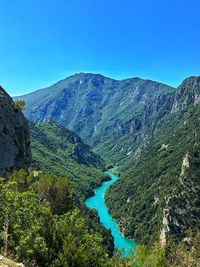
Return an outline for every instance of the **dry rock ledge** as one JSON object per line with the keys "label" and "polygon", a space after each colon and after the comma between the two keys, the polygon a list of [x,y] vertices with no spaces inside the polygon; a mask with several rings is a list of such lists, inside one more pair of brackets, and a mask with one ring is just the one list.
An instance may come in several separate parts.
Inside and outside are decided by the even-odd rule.
{"label": "dry rock ledge", "polygon": [[21,263],[18,263],[14,262],[11,260],[1,255],[0,256],[0,267],[25,267],[25,265]]}

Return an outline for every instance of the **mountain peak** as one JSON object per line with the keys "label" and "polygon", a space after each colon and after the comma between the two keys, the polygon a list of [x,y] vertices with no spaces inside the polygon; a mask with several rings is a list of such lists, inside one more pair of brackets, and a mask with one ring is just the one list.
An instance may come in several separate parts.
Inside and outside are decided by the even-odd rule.
{"label": "mountain peak", "polygon": [[179,87],[183,87],[184,86],[190,87],[190,88],[195,86],[195,87],[200,84],[200,76],[191,76],[189,77],[185,79],[184,79],[182,83]]}

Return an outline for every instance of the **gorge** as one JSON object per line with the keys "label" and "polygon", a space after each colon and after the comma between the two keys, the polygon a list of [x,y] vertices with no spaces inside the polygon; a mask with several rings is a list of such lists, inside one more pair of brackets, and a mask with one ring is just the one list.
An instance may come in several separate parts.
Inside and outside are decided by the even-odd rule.
{"label": "gorge", "polygon": [[[35,203],[42,213],[49,207],[52,214],[55,228],[52,233],[49,228],[48,234],[54,235],[58,228],[60,231],[69,225],[68,232],[59,232],[61,255],[67,254],[69,258],[62,256],[59,260],[54,252],[51,261],[60,261],[73,258],[73,262],[81,260],[81,265],[85,261],[85,266],[93,266],[92,262],[103,261],[103,265],[98,266],[105,266],[106,257],[112,257],[115,248],[135,248],[135,243],[131,240],[135,240],[139,248],[142,243],[148,248],[155,244],[166,245],[167,249],[171,241],[181,245],[186,240],[198,240],[200,220],[199,212],[200,145],[199,133],[200,101],[200,78],[195,76],[189,77],[176,89],[164,84],[138,78],[134,78],[117,81],[98,74],[86,74],[80,73],[67,78],[48,88],[38,90],[30,94],[9,100],[8,107],[10,114],[19,115],[22,129],[27,123],[21,113],[22,108],[19,103],[26,102],[24,112],[29,122],[31,140],[26,128],[25,132],[15,127],[11,134],[14,138],[5,145],[13,144],[13,157],[16,161],[9,169],[8,185],[8,195],[14,197],[16,193],[24,197],[28,194],[34,194],[29,200]],[[44,251],[50,251],[55,240],[49,243],[49,238],[44,231],[44,221],[38,220],[39,213],[34,215],[39,224],[39,236],[44,242]],[[114,175],[109,172],[105,172],[108,162],[118,162],[119,175]],[[92,256],[87,259],[82,251],[77,250],[77,254],[72,252],[75,247],[80,249],[83,242]],[[29,243],[38,262],[41,260],[34,244],[38,239]],[[70,250],[68,245],[64,246],[72,233],[74,245]],[[2,129],[1,136],[2,140],[9,136],[9,132]],[[17,236],[15,223],[17,218],[11,221],[13,232]],[[14,252],[21,260],[31,256]],[[26,169],[31,164],[28,175],[21,170],[17,173],[13,170]],[[17,243],[14,239],[9,249],[13,251]],[[24,155],[28,161],[23,164],[19,164]],[[6,217],[2,215],[2,225],[6,223]],[[31,144],[33,161],[31,163],[30,142]],[[94,255],[91,243],[97,248]],[[25,140],[24,144],[20,149],[21,140]],[[77,233],[72,232],[75,224]],[[20,248],[24,244],[20,238]],[[14,126],[17,120],[11,121]],[[98,210],[100,218],[97,213],[93,208]],[[15,131],[20,134],[15,137]],[[124,261],[130,261],[128,256]],[[34,202],[37,197],[41,200]],[[26,151],[19,150],[26,147]],[[61,222],[62,228],[57,226]],[[130,252],[125,251],[127,257]],[[5,189],[2,183],[1,190]],[[62,221],[64,215],[67,219]],[[17,217],[18,213],[12,212]]]}
{"label": "gorge", "polygon": [[[200,92],[200,79],[197,75],[185,79],[177,89],[155,81],[141,79],[137,77],[118,81],[99,74],[85,73],[80,73],[71,76],[51,86],[20,97],[26,101],[25,113],[28,119],[40,123],[52,119],[75,132],[97,152],[107,162],[118,162],[120,170],[123,174],[108,191],[106,198],[109,211],[114,219],[119,223],[126,235],[131,237],[137,241],[147,243],[152,243],[158,240],[163,227],[162,223],[165,209],[170,210],[169,215],[170,234],[174,235],[181,239],[185,238],[187,230],[199,225],[199,220],[195,209],[199,209],[198,198],[199,191],[198,180],[198,163],[192,164],[188,174],[190,178],[181,179],[186,183],[179,185],[179,176],[181,172],[181,166],[183,159],[187,153],[194,155],[195,162],[198,162],[199,134],[198,120]],[[182,212],[181,202],[185,193],[192,208]],[[193,183],[195,188],[193,194],[187,190],[187,182]],[[167,199],[172,199],[176,190],[179,197],[176,201],[167,202]],[[179,215],[180,212],[189,215]],[[193,218],[191,222],[186,217]]]}

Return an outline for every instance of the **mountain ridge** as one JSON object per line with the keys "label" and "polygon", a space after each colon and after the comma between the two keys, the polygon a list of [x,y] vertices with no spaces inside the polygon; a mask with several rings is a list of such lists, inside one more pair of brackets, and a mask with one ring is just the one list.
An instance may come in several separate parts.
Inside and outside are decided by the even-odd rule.
{"label": "mountain ridge", "polygon": [[121,124],[131,118],[135,114],[142,112],[142,109],[156,97],[174,91],[175,89],[164,84],[149,80],[145,80],[138,78],[132,78],[119,81],[99,75],[89,74],[78,74],[61,81],[50,87],[32,93],[25,96],[21,96],[26,102],[25,115],[31,120],[38,122],[42,122],[51,119],[77,133],[86,142],[93,146],[101,142],[109,136],[113,135],[113,128],[120,127]]}
{"label": "mountain ridge", "polygon": [[[155,82],[155,81],[149,78],[142,78],[138,76],[129,77],[120,79],[110,77],[106,75],[100,74],[102,73],[85,72],[78,72],[64,78],[47,86],[34,90],[31,92],[25,94],[17,95],[12,98],[14,98],[18,99],[19,98],[33,93],[39,91],[49,88],[65,81],[71,78],[76,77],[87,75],[93,76],[97,76],[112,80],[118,82],[122,82],[128,80],[136,79],[141,80]],[[174,88],[173,86],[168,84],[164,82],[157,81],[158,83]],[[193,77],[192,75],[191,77]]]}

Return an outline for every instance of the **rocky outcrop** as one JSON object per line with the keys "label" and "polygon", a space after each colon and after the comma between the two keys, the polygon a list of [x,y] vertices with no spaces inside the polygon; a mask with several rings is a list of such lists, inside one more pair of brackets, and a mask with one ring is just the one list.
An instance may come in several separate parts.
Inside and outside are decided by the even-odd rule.
{"label": "rocky outcrop", "polygon": [[21,263],[18,263],[14,262],[11,260],[1,255],[0,256],[0,267],[25,267],[25,265]]}
{"label": "rocky outcrop", "polygon": [[191,76],[183,81],[182,83],[177,89],[174,95],[173,105],[172,108],[172,112],[176,112],[183,109],[188,107],[192,105],[196,105],[200,103],[200,76]]}
{"label": "rocky outcrop", "polygon": [[183,159],[182,168],[181,167],[181,172],[180,176],[183,176],[185,172],[186,169],[190,168],[191,157],[188,152]]}
{"label": "rocky outcrop", "polygon": [[25,168],[26,169],[29,165],[31,161],[31,154],[29,133],[27,121],[22,113],[15,105],[12,99],[0,85],[0,176],[6,176],[15,169]]}

